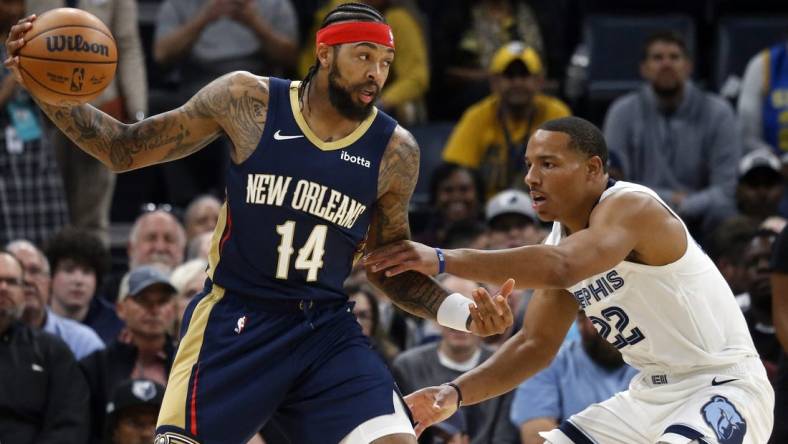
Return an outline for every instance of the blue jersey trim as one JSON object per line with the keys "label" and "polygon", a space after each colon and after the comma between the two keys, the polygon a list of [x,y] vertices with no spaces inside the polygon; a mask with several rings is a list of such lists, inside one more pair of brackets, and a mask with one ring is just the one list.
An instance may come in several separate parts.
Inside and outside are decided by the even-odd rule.
{"label": "blue jersey trim", "polygon": [[569,421],[567,420],[560,425],[559,430],[565,434],[574,444],[596,444],[586,436],[587,435]]}

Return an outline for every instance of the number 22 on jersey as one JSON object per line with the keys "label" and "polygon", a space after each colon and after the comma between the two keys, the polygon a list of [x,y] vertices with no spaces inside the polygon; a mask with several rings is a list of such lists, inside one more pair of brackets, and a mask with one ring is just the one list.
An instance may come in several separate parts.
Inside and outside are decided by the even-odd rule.
{"label": "number 22 on jersey", "polygon": [[[295,270],[307,270],[306,282],[312,282],[316,281],[318,272],[323,266],[323,258],[325,251],[325,246],[327,231],[327,225],[316,225],[313,229],[306,242],[298,251],[294,266]],[[296,221],[288,221],[276,227],[277,232],[281,237],[281,242],[277,248],[278,256],[276,278],[284,280],[288,279],[290,267],[290,260],[292,255],[295,251],[293,244],[294,236],[296,225]]]}

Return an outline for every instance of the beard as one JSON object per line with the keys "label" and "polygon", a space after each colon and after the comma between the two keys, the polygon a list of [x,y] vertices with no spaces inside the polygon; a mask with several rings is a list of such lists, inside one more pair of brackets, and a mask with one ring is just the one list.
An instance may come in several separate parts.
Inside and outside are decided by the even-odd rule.
{"label": "beard", "polygon": [[343,116],[351,120],[361,121],[367,118],[372,112],[374,105],[374,100],[366,105],[356,103],[353,99],[352,93],[358,91],[367,86],[372,86],[377,91],[377,85],[370,81],[364,84],[353,86],[347,89],[339,83],[339,79],[342,77],[337,66],[334,62],[328,72],[328,89],[330,104]]}
{"label": "beard", "polygon": [[662,99],[671,99],[676,97],[683,92],[684,83],[675,77],[674,78],[664,79],[657,78],[651,82],[652,88],[655,94]]}
{"label": "beard", "polygon": [[592,338],[583,338],[583,347],[590,358],[597,364],[606,370],[611,371],[619,368],[625,363],[621,354],[619,351],[605,340],[600,337],[594,337]]}

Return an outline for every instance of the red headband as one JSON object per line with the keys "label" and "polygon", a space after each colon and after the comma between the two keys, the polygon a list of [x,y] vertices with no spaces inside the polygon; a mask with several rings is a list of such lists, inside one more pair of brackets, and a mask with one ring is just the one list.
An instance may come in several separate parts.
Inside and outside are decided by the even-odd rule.
{"label": "red headband", "polygon": [[394,48],[394,41],[393,34],[390,27],[386,24],[377,22],[346,22],[328,26],[318,31],[316,37],[317,44],[322,43],[329,45],[368,41],[388,47]]}

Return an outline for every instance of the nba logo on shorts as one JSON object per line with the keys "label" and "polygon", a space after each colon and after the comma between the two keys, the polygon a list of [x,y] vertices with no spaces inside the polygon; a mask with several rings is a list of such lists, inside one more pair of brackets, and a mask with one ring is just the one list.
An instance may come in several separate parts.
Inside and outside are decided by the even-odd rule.
{"label": "nba logo on shorts", "polygon": [[706,422],[714,431],[720,444],[742,444],[747,429],[746,422],[739,413],[733,404],[726,398],[722,396],[713,396],[710,401],[701,408],[701,412]]}
{"label": "nba logo on shorts", "polygon": [[247,316],[243,316],[237,320],[237,324],[234,330],[236,334],[240,334],[243,330],[245,328],[245,324],[247,320]]}

